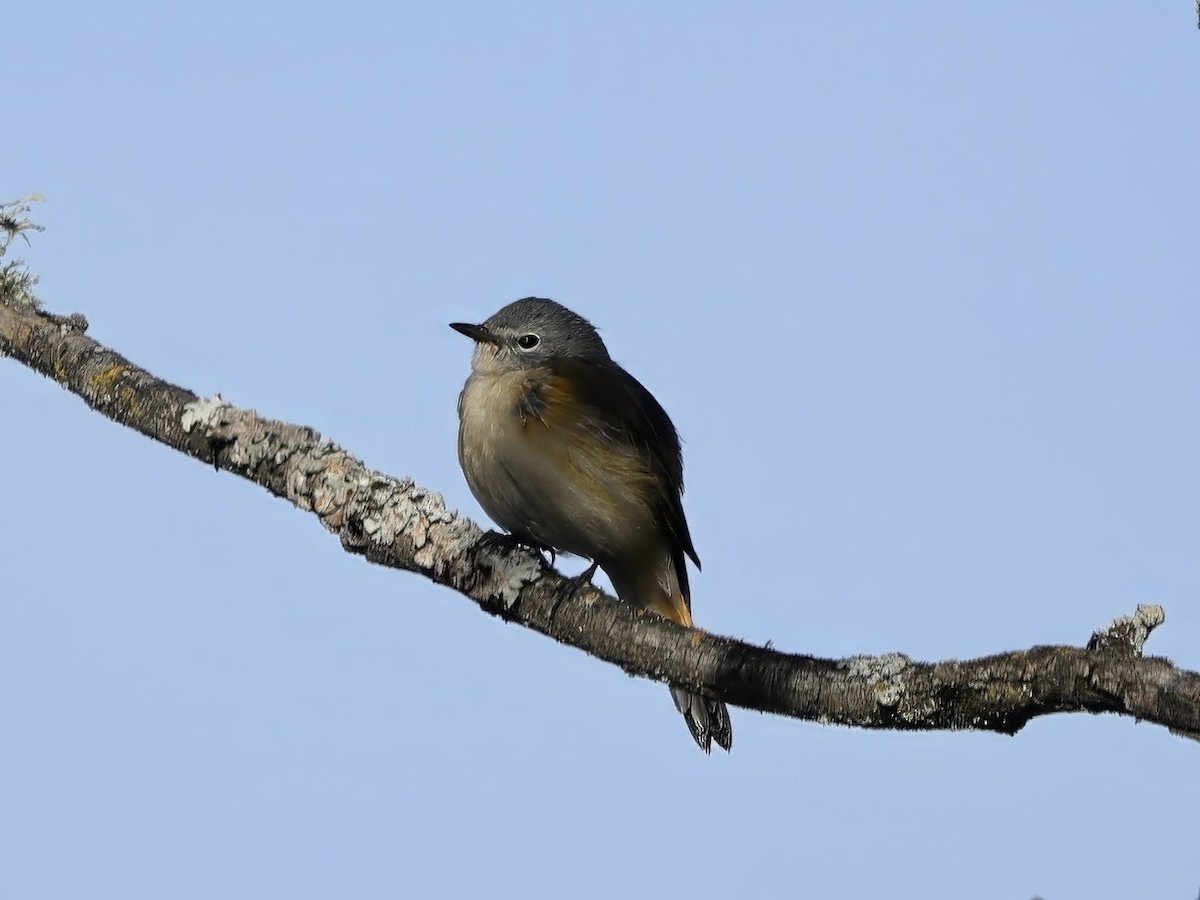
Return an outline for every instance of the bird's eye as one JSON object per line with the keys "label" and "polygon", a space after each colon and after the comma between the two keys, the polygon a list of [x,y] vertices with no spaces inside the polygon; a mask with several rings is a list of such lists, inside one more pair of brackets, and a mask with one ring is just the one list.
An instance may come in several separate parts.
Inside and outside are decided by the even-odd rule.
{"label": "bird's eye", "polygon": [[531,350],[535,348],[540,344],[541,340],[538,334],[528,333],[518,337],[516,342],[519,347],[524,350]]}

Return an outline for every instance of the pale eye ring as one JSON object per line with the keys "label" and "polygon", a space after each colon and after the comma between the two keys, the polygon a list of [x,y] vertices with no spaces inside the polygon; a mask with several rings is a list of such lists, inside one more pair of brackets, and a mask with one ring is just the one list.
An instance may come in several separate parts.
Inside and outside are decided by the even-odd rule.
{"label": "pale eye ring", "polygon": [[518,337],[516,342],[519,347],[524,350],[531,350],[535,348],[540,344],[541,340],[537,334],[531,333],[527,333]]}

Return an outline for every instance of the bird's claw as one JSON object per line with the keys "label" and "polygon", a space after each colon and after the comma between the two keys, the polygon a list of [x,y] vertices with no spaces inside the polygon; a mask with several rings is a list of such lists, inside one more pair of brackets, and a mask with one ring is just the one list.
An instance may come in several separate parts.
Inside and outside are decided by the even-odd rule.
{"label": "bird's claw", "polygon": [[552,623],[556,612],[559,606],[564,600],[573,599],[583,587],[590,585],[598,567],[598,563],[593,561],[589,567],[578,575],[565,579],[564,589],[558,592],[551,606],[547,620]]}
{"label": "bird's claw", "polygon": [[483,534],[478,543],[482,546],[504,553],[511,552],[518,549],[529,550],[538,554],[546,562],[544,554],[549,552],[550,558],[547,565],[552,568],[556,559],[556,553],[553,548],[539,543],[525,536],[502,532],[488,531]]}

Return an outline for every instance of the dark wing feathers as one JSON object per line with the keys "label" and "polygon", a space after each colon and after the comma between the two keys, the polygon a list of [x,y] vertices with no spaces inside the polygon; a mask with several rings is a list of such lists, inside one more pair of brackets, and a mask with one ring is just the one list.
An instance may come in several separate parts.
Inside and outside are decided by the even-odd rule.
{"label": "dark wing feathers", "polygon": [[694,548],[682,506],[683,470],[681,447],[677,432],[667,413],[650,392],[635,378],[615,363],[562,359],[550,363],[551,372],[567,380],[579,401],[595,409],[600,414],[593,419],[606,424],[614,438],[628,441],[643,450],[652,469],[663,477],[665,489],[659,499],[658,514],[671,536],[677,574],[685,598],[690,598],[684,553],[700,568],[700,561]]}

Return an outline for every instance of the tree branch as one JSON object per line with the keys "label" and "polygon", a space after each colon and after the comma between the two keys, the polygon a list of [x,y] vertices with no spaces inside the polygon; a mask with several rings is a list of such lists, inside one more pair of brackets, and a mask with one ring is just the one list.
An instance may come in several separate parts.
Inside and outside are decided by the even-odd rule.
{"label": "tree branch", "polygon": [[0,352],[53,379],[103,415],[179,451],[251,481],[317,517],[351,551],[379,564],[415,572],[466,595],[488,612],[547,635],[638,676],[665,681],[722,698],[733,705],[810,720],[876,729],[925,730],[986,730],[1013,734],[1036,716],[1059,712],[1115,712],[1162,725],[1189,737],[1200,735],[1200,675],[1141,653],[1150,631],[1165,620],[1160,606],[1144,606],[1092,636],[1086,647],[1043,646],[966,661],[919,663],[899,653],[834,660],[784,653],[680,626],[621,603],[591,587],[557,604],[568,584],[538,553],[489,538],[469,519],[447,509],[441,496],[405,478],[395,479],[366,468],[360,461],[311,429],[264,418],[214,397],[205,399],[158,378],[88,337],[82,316],[53,316],[15,293],[0,293]]}

